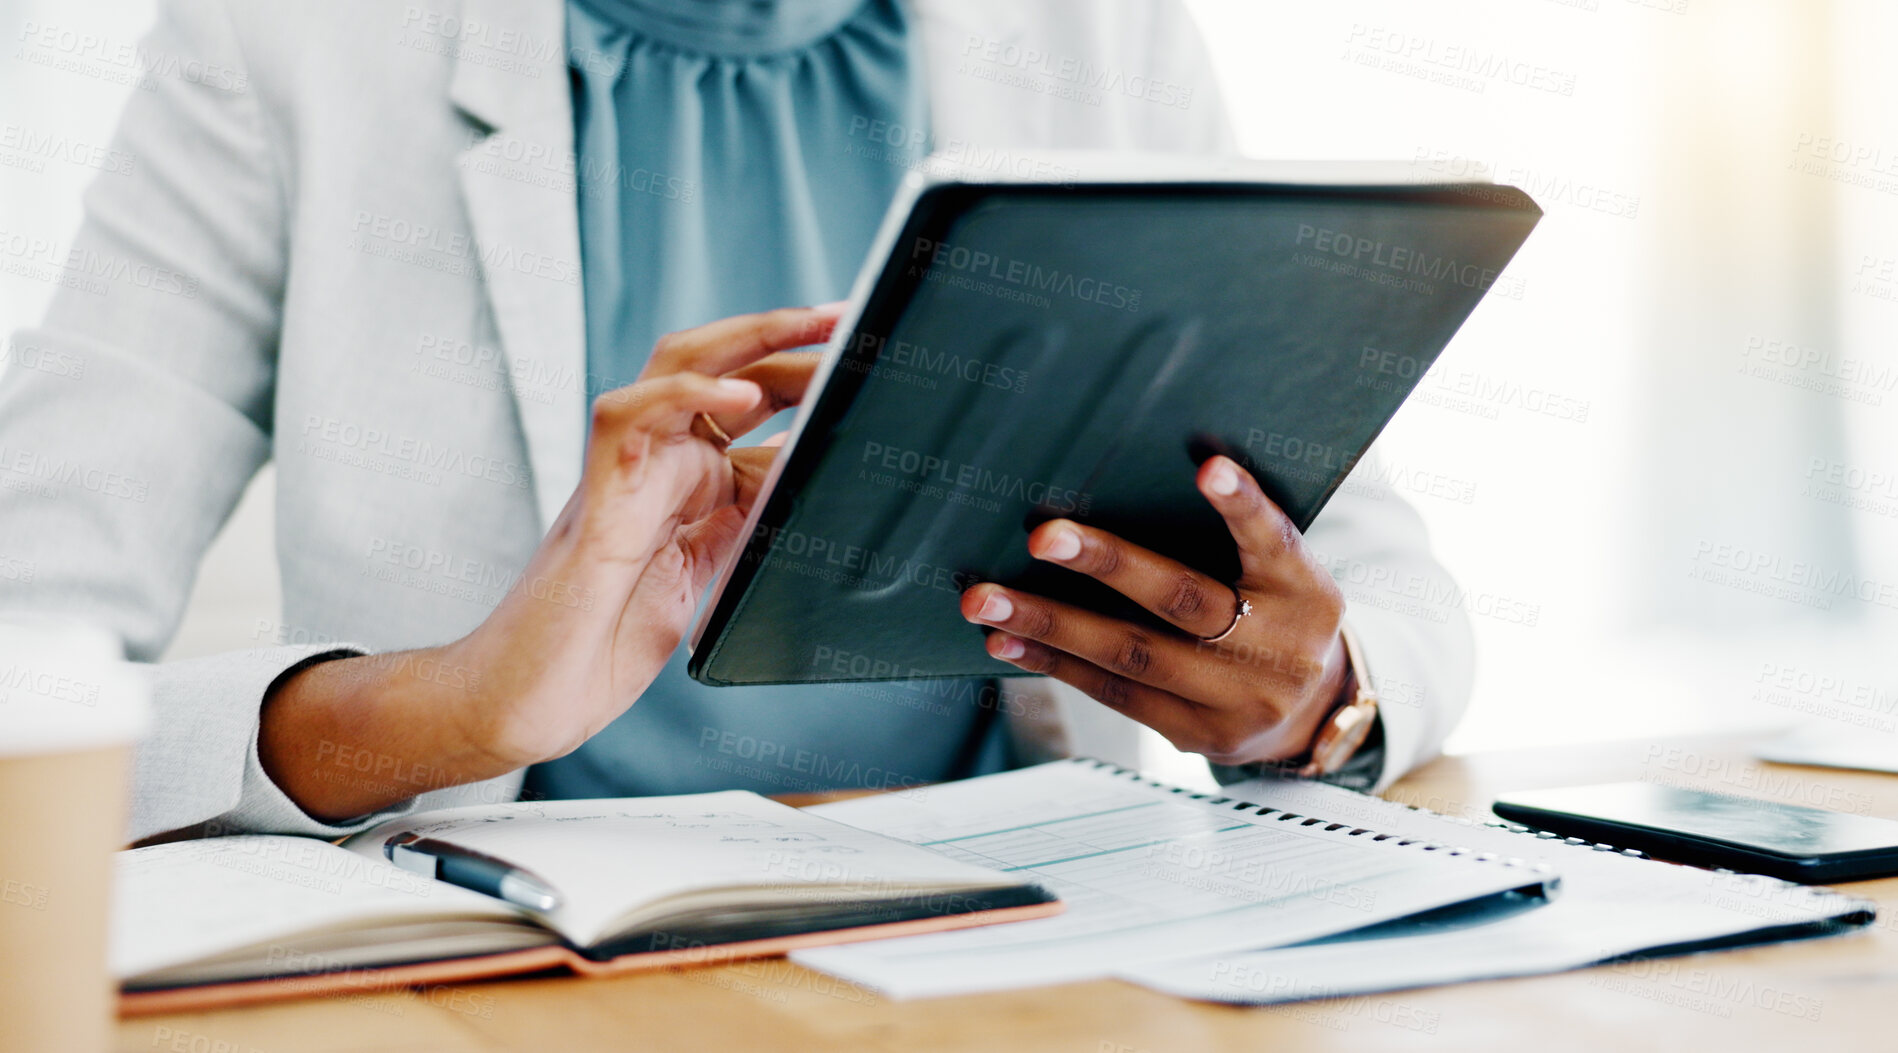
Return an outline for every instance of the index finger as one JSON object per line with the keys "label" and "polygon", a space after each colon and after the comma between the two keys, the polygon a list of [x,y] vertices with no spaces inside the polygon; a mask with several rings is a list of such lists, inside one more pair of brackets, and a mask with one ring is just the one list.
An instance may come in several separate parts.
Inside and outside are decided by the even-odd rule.
{"label": "index finger", "polygon": [[798,405],[803,398],[822,355],[817,352],[778,352],[729,375],[731,379],[742,379],[754,382],[763,390],[764,397],[758,404],[739,414],[720,415],[716,422],[730,435],[737,437],[750,432],[783,410]]}
{"label": "index finger", "polygon": [[1189,567],[1099,529],[1063,520],[1054,520],[1041,525],[1029,534],[1028,545],[1031,555],[1061,565],[1099,580],[1191,636],[1209,638],[1225,629],[1234,620],[1235,596],[1233,588]]}
{"label": "index finger", "polygon": [[743,367],[778,352],[828,341],[844,306],[840,303],[815,307],[789,308],[732,317],[662,336],[656,344],[641,379],[691,371],[717,376]]}

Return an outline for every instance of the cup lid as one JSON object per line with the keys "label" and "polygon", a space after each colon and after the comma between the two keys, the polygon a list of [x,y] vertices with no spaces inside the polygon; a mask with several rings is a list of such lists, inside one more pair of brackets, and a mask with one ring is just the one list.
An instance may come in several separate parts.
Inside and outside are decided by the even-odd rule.
{"label": "cup lid", "polygon": [[148,667],[126,662],[117,639],[98,627],[74,619],[0,616],[0,757],[63,753],[133,742],[149,728],[151,687]]}

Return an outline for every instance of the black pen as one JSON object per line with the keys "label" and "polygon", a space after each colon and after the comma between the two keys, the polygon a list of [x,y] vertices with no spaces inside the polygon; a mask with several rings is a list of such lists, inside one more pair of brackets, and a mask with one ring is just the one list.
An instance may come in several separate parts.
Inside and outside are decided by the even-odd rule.
{"label": "black pen", "polygon": [[384,846],[385,856],[399,868],[488,895],[530,910],[552,911],[562,904],[562,895],[549,884],[529,871],[491,856],[438,839],[421,837],[413,833],[402,833],[388,839]]}

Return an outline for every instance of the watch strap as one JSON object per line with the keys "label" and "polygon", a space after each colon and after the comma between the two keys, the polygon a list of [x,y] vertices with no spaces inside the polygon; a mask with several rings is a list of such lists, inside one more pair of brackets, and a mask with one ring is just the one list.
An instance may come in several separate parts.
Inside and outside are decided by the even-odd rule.
{"label": "watch strap", "polygon": [[1365,742],[1376,722],[1379,701],[1375,688],[1368,675],[1361,644],[1351,626],[1345,623],[1340,629],[1349,668],[1348,672],[1353,688],[1350,700],[1332,710],[1315,735],[1309,759],[1297,774],[1309,778],[1329,775],[1344,767]]}

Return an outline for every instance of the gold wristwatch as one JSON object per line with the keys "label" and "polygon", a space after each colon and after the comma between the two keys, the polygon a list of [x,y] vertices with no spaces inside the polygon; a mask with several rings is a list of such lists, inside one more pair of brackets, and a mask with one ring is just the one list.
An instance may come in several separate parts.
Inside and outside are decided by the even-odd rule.
{"label": "gold wristwatch", "polygon": [[1297,774],[1303,777],[1319,777],[1340,771],[1364,743],[1375,723],[1378,709],[1378,696],[1368,677],[1360,643],[1351,627],[1347,623],[1340,628],[1349,667],[1348,672],[1355,689],[1351,700],[1333,710],[1314,737],[1310,758]]}

